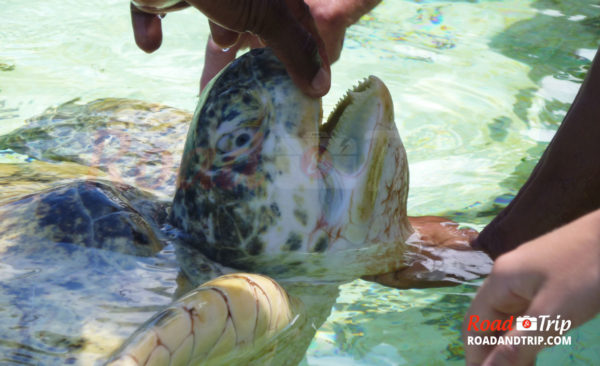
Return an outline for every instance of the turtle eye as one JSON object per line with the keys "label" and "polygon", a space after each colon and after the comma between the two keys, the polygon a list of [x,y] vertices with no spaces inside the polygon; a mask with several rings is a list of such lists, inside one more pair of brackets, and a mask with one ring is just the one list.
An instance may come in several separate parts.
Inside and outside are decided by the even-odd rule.
{"label": "turtle eye", "polygon": [[243,127],[226,134],[222,135],[217,142],[216,147],[218,152],[222,154],[228,154],[240,152],[248,149],[254,136],[256,132],[256,128]]}

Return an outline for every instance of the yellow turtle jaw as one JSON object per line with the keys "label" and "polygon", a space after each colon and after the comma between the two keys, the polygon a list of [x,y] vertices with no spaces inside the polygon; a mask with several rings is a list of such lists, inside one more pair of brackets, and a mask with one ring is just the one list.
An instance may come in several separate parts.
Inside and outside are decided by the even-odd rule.
{"label": "yellow turtle jaw", "polygon": [[360,82],[345,94],[327,120],[320,128],[320,144],[323,150],[323,159],[329,159],[336,169],[349,174],[355,174],[360,171],[368,160],[374,157],[371,148],[380,143],[377,138],[386,136],[375,136],[378,132],[389,128],[389,123],[393,124],[393,106],[390,94],[383,82],[373,75]]}
{"label": "yellow turtle jaw", "polygon": [[377,78],[371,75],[347,93],[320,129],[320,139],[321,153],[319,165],[323,187],[321,197],[323,216],[320,222],[322,229],[328,232],[330,241],[327,250],[340,258],[345,257],[345,266],[353,266],[354,274],[377,273],[383,268],[394,269],[403,266],[404,242],[413,232],[406,215],[406,203],[408,191],[408,166],[405,152],[394,121],[392,100],[387,87]]}
{"label": "yellow turtle jaw", "polygon": [[330,114],[327,120],[320,126],[320,133],[322,145],[325,148],[329,143],[329,138],[338,127],[338,123],[343,119],[342,125],[345,124],[359,123],[363,121],[356,119],[349,120],[348,114],[357,109],[355,102],[358,104],[366,99],[366,98],[373,97],[373,89],[379,89],[381,81],[374,76],[371,76],[362,80],[355,86],[346,92],[344,96],[340,99],[334,109]]}
{"label": "yellow turtle jaw", "polygon": [[[408,191],[408,170],[405,151],[397,131],[393,116],[393,104],[387,87],[376,76],[370,76],[346,93],[321,129],[321,143],[322,151],[320,167],[325,170],[323,177],[335,186],[330,188],[343,187],[344,205],[347,210],[344,227],[347,239],[353,242],[362,243],[368,238],[368,228],[392,215],[400,222],[406,220],[405,215],[406,198]],[[374,213],[378,211],[377,207],[385,204],[392,211],[386,212],[374,222]],[[398,201],[392,203],[385,200],[393,194]],[[389,229],[390,234],[396,234],[398,231]],[[385,235],[393,239],[393,235]]]}

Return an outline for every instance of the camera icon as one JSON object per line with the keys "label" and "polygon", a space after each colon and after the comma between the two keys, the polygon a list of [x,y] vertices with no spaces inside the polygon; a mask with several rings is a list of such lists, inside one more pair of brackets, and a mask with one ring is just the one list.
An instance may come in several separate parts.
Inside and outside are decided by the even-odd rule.
{"label": "camera icon", "polygon": [[536,331],[537,329],[537,317],[523,316],[521,317],[517,317],[516,324],[516,330],[521,331]]}

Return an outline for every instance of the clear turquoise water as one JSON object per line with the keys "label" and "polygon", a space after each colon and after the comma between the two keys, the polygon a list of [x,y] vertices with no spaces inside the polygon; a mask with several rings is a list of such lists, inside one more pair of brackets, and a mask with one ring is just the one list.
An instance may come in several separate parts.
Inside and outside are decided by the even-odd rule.
{"label": "clear turquoise water", "polygon": [[[549,141],[573,99],[600,41],[600,6],[594,1],[523,0],[485,1],[413,1],[387,0],[348,31],[342,58],[333,68],[333,89],[324,100],[325,112],[331,110],[340,96],[357,80],[373,73],[386,82],[394,98],[396,120],[407,149],[411,173],[409,213],[444,215],[480,230],[515,194]],[[131,33],[127,2],[118,0],[58,1],[31,1],[3,0],[3,21],[0,27],[0,134],[8,132],[49,107],[78,97],[85,101],[101,97],[123,97],[163,103],[187,110],[194,110],[207,30],[205,18],[190,10],[168,15],[164,24],[165,38],[161,50],[150,56],[136,49]],[[462,317],[479,283],[447,289],[397,291],[360,281],[345,285],[329,320],[321,327],[302,362],[307,365],[440,365],[465,363],[459,333]],[[539,365],[600,364],[599,318],[572,333],[573,346],[561,346],[542,352]]]}

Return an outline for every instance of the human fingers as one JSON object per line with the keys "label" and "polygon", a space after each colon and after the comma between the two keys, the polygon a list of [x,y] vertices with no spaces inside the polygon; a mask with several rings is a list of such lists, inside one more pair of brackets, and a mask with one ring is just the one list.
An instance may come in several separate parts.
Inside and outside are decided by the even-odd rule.
{"label": "human fingers", "polygon": [[160,15],[144,12],[142,11],[132,3],[130,4],[131,18],[135,41],[139,48],[148,53],[153,52],[159,48],[162,42],[162,28]]}
{"label": "human fingers", "polygon": [[[516,326],[502,335],[506,339],[521,339],[518,343],[509,344],[503,343],[493,347],[481,364],[488,366],[521,366],[534,365],[538,353],[549,344],[546,344],[548,337],[559,334],[555,327],[546,327],[549,329],[542,329],[541,323],[538,328],[534,330],[521,330]],[[564,294],[564,289],[557,291],[553,289],[554,285],[550,282],[545,282],[540,285],[539,291],[534,296],[528,308],[522,311],[515,312],[516,315],[526,315],[537,320],[547,316],[547,319],[559,319],[561,314],[565,316],[565,312],[561,310],[561,305],[570,300],[567,298],[560,299],[557,294]],[[568,323],[566,331],[571,325],[571,320],[567,319],[563,319],[561,324],[561,329]]]}
{"label": "human fingers", "polygon": [[454,285],[487,275],[492,267],[491,259],[485,254],[472,249],[469,243],[477,235],[477,231],[467,228],[460,228],[459,224],[442,217],[430,216],[421,216],[417,217],[408,217],[409,222],[417,234],[406,243],[406,249],[404,253],[405,265],[398,269],[391,272],[372,275],[361,277],[366,280],[376,282],[386,286],[398,288],[415,288],[436,287]]}
{"label": "human fingers", "polygon": [[[475,363],[475,365],[490,366],[525,366],[534,365],[538,353],[544,348],[543,341],[549,334],[538,331],[521,331],[514,329],[502,335],[506,339],[523,339],[517,344],[511,344],[503,343],[492,347],[489,353],[481,363]],[[524,313],[536,318],[541,315],[529,309]]]}
{"label": "human fingers", "polygon": [[519,261],[515,261],[513,257],[507,255],[497,260],[490,275],[483,283],[466,314],[463,324],[463,340],[467,365],[481,365],[496,348],[492,345],[476,344],[475,337],[483,337],[498,336],[508,330],[508,323],[514,325],[514,316],[522,314],[529,308],[533,295],[541,285],[542,281],[540,277],[522,270]]}
{"label": "human fingers", "polygon": [[162,42],[162,27],[161,20],[167,12],[176,11],[190,6],[185,1],[171,0],[133,0],[130,4],[132,23],[135,41],[139,48],[146,52],[151,53],[158,49]]}
{"label": "human fingers", "polygon": [[[491,350],[481,365],[486,366],[517,366],[534,365],[538,354],[543,348],[550,347],[561,342],[565,342],[565,332],[579,326],[592,317],[598,311],[590,311],[590,304],[593,304],[593,293],[576,290],[566,289],[563,283],[550,279],[540,290],[533,300],[529,308],[519,313],[535,320],[536,327],[530,330],[522,330],[517,326],[503,335],[507,339],[512,339],[514,343],[510,345],[506,343],[499,344]],[[597,292],[597,286],[591,290]],[[584,282],[588,279],[584,278],[580,280]]]}
{"label": "human fingers", "polygon": [[229,48],[233,46],[237,43],[240,38],[241,33],[229,30],[220,26],[209,20],[209,26],[211,33],[211,38],[213,43],[221,48]]}
{"label": "human fingers", "polygon": [[458,249],[467,249],[472,250],[469,244],[477,237],[478,233],[476,230],[468,228],[461,228],[459,224],[443,217],[431,216],[408,217],[410,225],[419,233],[420,240],[424,245],[428,245],[440,247],[446,247]]}
{"label": "human fingers", "polygon": [[[330,63],[326,46],[320,35],[314,18],[311,13],[309,6],[302,0],[287,0],[288,5],[293,18],[300,22],[301,28],[295,33],[300,35],[303,30],[308,31],[308,39],[300,49],[293,47],[289,48],[289,44],[286,38],[279,38],[278,41],[283,43],[279,46],[274,46],[276,54],[279,48],[288,51],[282,53],[290,54],[292,58],[286,62],[286,55],[282,54],[280,57],[286,66],[292,78],[302,89],[306,91],[301,85],[303,80],[298,78],[302,75],[296,75],[290,68],[296,60],[301,60],[303,56],[311,55],[312,59],[306,59],[310,62],[316,62],[320,67],[315,75],[311,80],[311,86],[317,93],[311,96],[319,97],[327,93],[330,87],[331,79]],[[307,36],[305,33],[297,39],[301,39]],[[301,69],[308,66],[301,66],[295,65]],[[298,51],[302,52],[299,56]]]}
{"label": "human fingers", "polygon": [[[329,62],[333,63],[339,59],[343,45],[346,29],[356,20],[364,14],[362,9],[356,9],[358,2],[337,2],[318,0],[304,0],[310,8],[310,11],[325,47]],[[371,9],[363,9],[366,12]]]}
{"label": "human fingers", "polygon": [[[499,258],[496,264],[507,268],[507,272],[519,273],[518,268],[529,268],[528,272],[522,272],[511,285],[511,292],[520,294],[531,299],[531,306],[517,315],[528,315],[538,320],[539,329],[526,331],[512,330],[504,336],[513,338],[522,336],[537,337],[538,341],[533,343],[529,342],[511,346],[501,345],[494,348],[484,361],[483,365],[525,365],[534,363],[537,353],[543,348],[552,345],[555,341],[549,338],[553,336],[562,336],[565,331],[578,326],[592,318],[600,309],[600,245],[600,234],[598,222],[600,222],[600,210],[579,219],[574,222],[527,243],[515,250]],[[543,323],[539,319],[551,319]],[[549,325],[555,319],[554,327]],[[560,317],[560,328],[557,324]]]}
{"label": "human fingers", "polygon": [[206,48],[204,60],[204,65],[200,82],[200,91],[204,90],[205,87],[210,81],[217,74],[228,64],[235,59],[238,48],[235,44],[227,49],[224,49],[213,40],[212,37],[209,37]]}
{"label": "human fingers", "polygon": [[248,33],[241,33],[234,44],[228,47],[224,48],[213,40],[213,36],[209,37],[206,48],[204,61],[204,65],[200,82],[200,90],[201,92],[210,81],[215,76],[226,66],[235,59],[238,51],[247,47],[254,48],[260,48],[265,46],[260,40],[259,38]]}
{"label": "human fingers", "polygon": [[268,46],[272,47],[275,53],[284,64],[292,79],[300,89],[308,95],[315,97],[319,97],[327,93],[330,86],[330,71],[324,47],[319,37],[309,10],[302,0],[258,0],[242,3],[238,0],[223,0],[217,3],[211,0],[189,0],[189,3],[196,7],[216,23],[229,30],[239,32],[250,32],[260,37]]}

